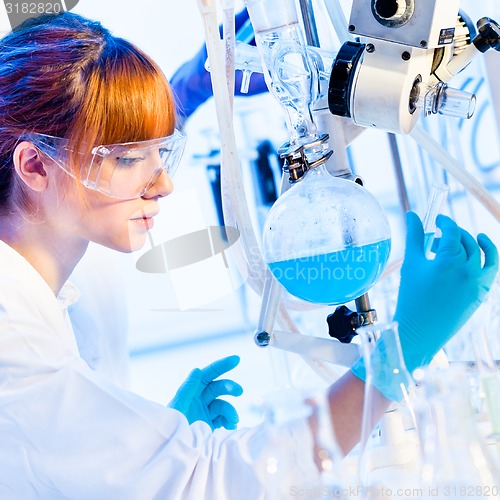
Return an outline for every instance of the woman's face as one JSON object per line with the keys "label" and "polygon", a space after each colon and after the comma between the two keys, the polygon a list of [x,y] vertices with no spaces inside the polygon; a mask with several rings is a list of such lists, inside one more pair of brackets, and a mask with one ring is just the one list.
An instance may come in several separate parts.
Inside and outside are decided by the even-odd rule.
{"label": "woman's face", "polygon": [[167,173],[162,172],[148,191],[140,198],[125,200],[113,198],[80,185],[55,165],[51,172],[55,181],[50,186],[49,201],[45,209],[46,215],[52,217],[58,231],[64,232],[65,237],[73,236],[84,240],[91,241],[122,252],[131,252],[139,249],[145,244],[147,233],[154,225],[154,217],[160,210],[158,199],[172,193],[173,184]]}

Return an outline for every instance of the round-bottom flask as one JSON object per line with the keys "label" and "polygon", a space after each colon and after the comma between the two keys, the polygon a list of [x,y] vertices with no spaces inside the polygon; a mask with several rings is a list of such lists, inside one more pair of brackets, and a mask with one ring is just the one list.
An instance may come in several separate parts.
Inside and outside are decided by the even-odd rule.
{"label": "round-bottom flask", "polygon": [[270,211],[265,225],[263,239],[264,255],[272,273],[289,293],[306,301],[328,305],[343,304],[360,296],[370,289],[380,276],[388,259],[390,250],[390,231],[388,222],[381,206],[374,196],[361,186],[351,181],[334,177],[322,165],[309,170],[306,175],[279,198]]}

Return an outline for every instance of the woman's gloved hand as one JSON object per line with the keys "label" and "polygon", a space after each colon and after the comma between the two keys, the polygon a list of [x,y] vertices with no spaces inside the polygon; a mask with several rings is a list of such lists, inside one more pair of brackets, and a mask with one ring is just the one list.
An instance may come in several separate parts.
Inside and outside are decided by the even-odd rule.
{"label": "woman's gloved hand", "polygon": [[[441,238],[436,241],[435,260],[428,260],[424,255],[424,233],[421,221],[415,213],[409,212],[406,217],[408,230],[404,263],[401,270],[401,281],[394,320],[398,322],[402,349],[407,367],[411,373],[415,368],[428,364],[439,350],[456,333],[462,328],[484,300],[491,287],[498,270],[498,251],[490,239],[484,234],[479,234],[477,240],[448,217],[439,214],[436,222],[442,233]],[[482,263],[482,249],[484,253],[484,263]]]}
{"label": "woman's gloved hand", "polygon": [[[449,217],[439,215],[436,222],[443,236],[434,242],[435,260],[428,260],[425,255],[424,246],[424,230],[419,218],[414,212],[408,212],[406,217],[407,223],[407,232],[405,256],[401,272],[401,281],[394,320],[399,323],[399,334],[404,360],[410,374],[418,367],[426,365],[454,334],[459,331],[482,303],[494,280],[498,269],[498,251],[490,239],[484,234],[479,234],[476,241],[468,232],[461,228]],[[379,342],[371,358],[374,370],[383,370],[382,366],[377,366],[377,359],[383,359],[378,350],[383,354],[383,337]],[[361,358],[352,367],[353,373],[364,381],[366,377],[364,364]],[[399,392],[390,387],[377,387],[391,399],[397,399],[393,395]],[[484,263],[482,263],[481,249],[484,253]]]}
{"label": "woman's gloved hand", "polygon": [[[205,68],[205,63],[207,59],[207,52],[206,47],[204,44],[194,57],[182,65],[171,78],[170,82],[174,95],[178,112],[180,116],[187,118],[201,105],[213,95],[210,73]],[[239,91],[241,85],[242,71],[236,71],[235,95],[253,95],[265,92],[267,89],[263,75],[259,73],[252,74],[249,90],[247,94],[241,94]],[[238,30],[245,22],[248,18],[247,10],[243,9],[240,13],[235,16],[235,29]]]}
{"label": "woman's gloved hand", "polygon": [[215,380],[223,374],[236,367],[241,359],[234,355],[216,361],[203,369],[194,369],[181,386],[168,406],[179,411],[184,414],[190,424],[200,420],[205,422],[213,429],[223,427],[229,430],[235,430],[239,419],[236,409],[228,402],[217,398],[222,395],[239,396],[243,393],[242,387],[234,381],[225,379]]}

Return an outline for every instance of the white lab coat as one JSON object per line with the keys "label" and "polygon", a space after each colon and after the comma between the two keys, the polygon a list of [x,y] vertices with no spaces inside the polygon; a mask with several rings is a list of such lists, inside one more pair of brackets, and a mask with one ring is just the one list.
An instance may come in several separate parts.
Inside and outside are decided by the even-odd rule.
{"label": "white lab coat", "polygon": [[233,431],[217,430],[213,434],[205,423],[198,422],[190,426],[181,413],[146,400],[113,384],[107,377],[93,370],[81,358],[67,315],[46,283],[28,262],[5,243],[0,242],[0,496],[1,500],[58,499],[63,498],[93,500],[203,499],[226,500],[264,498],[267,479],[265,470],[269,463],[269,454],[289,459],[288,477],[280,476],[282,491],[315,483],[317,475],[311,456],[312,439],[306,421],[298,421],[276,429],[264,424],[252,429]]}
{"label": "white lab coat", "polygon": [[70,277],[70,282],[76,286],[77,290],[66,284],[66,303],[80,355],[92,369],[107,376],[115,384],[124,388],[129,388],[129,362],[127,341],[128,337],[128,313],[126,306],[125,284],[122,276],[123,268],[122,258],[129,258],[131,255],[119,255],[114,251],[96,244],[90,243],[87,251]]}

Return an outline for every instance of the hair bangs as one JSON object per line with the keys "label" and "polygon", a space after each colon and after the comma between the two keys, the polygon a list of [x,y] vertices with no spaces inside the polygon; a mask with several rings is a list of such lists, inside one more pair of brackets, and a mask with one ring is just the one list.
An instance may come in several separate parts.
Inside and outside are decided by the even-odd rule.
{"label": "hair bangs", "polygon": [[175,104],[168,80],[160,69],[151,59],[130,43],[120,39],[115,39],[104,47],[100,58],[90,70],[87,80],[86,91],[82,98],[82,103],[77,122],[72,129],[72,139],[82,147],[149,140],[167,136],[173,133],[175,125]]}

